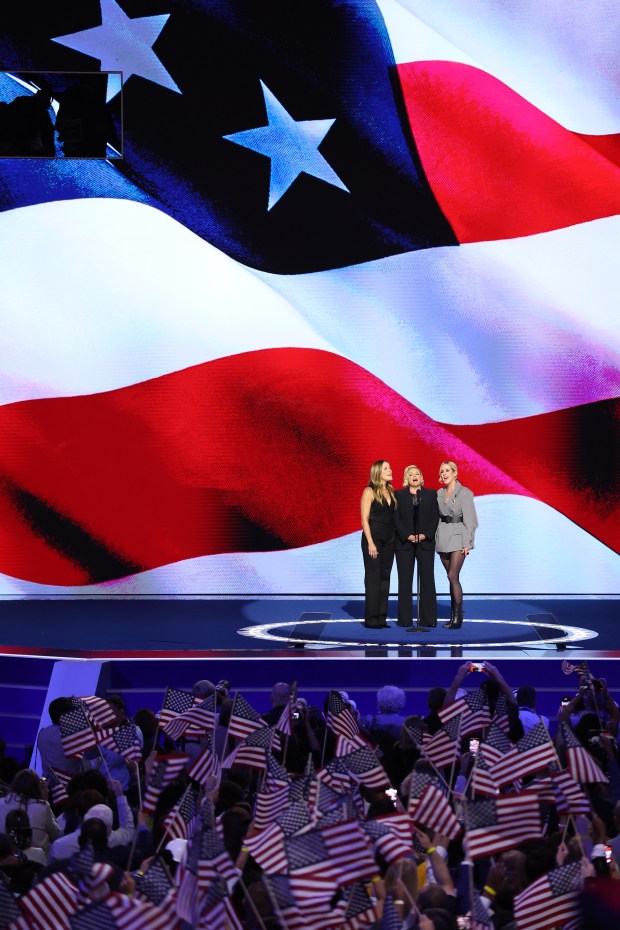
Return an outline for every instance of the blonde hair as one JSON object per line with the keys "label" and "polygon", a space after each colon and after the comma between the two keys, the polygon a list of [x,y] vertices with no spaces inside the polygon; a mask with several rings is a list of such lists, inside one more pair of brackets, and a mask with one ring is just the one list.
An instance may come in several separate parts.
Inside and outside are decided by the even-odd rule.
{"label": "blonde hair", "polygon": [[418,466],[414,465],[410,465],[405,468],[403,476],[403,487],[407,486],[407,475],[410,470],[413,469],[417,470],[419,472],[421,480],[421,485],[424,486],[424,480],[423,475],[421,471]]}
{"label": "blonde hair", "polygon": [[[386,894],[394,894],[395,890],[399,894],[403,894],[405,901],[405,915],[415,908],[418,891],[418,869],[416,864],[413,860],[401,858],[390,865],[386,871],[384,879],[384,887]],[[400,884],[401,888],[397,889],[396,884]]]}
{"label": "blonde hair", "polygon": [[[382,469],[387,460],[377,460],[372,465],[370,471],[369,487],[372,489],[374,499],[383,505],[385,500],[381,484],[381,475]],[[396,502],[394,490],[390,482],[386,482],[385,486],[389,493],[392,502]]]}
{"label": "blonde hair", "polygon": [[451,468],[454,473],[456,479],[458,476],[458,469],[456,463],[450,460],[446,460],[441,463],[439,469],[439,475],[441,471],[441,468],[445,465]]}

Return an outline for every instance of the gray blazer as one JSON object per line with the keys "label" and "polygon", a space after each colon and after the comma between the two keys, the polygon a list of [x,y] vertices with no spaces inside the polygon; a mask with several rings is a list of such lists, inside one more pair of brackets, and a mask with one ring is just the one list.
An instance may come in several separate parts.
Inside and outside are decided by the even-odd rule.
{"label": "gray blazer", "polygon": [[474,549],[474,537],[478,522],[472,491],[462,485],[457,481],[453,493],[446,502],[445,497],[445,488],[440,489],[437,493],[439,510],[442,516],[461,517],[461,522],[447,523],[441,521],[438,526],[436,537],[436,551],[441,552],[447,552],[458,551],[465,547]]}

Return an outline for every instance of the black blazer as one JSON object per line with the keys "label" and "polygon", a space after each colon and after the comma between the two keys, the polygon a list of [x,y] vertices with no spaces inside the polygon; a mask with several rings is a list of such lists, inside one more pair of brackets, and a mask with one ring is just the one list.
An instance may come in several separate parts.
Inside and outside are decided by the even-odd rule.
{"label": "black blazer", "polygon": [[[439,521],[439,511],[436,491],[421,487],[420,492],[420,502],[418,507],[417,524],[417,533],[425,535],[425,540],[418,544],[424,549],[435,549],[435,536]],[[395,492],[398,505],[395,513],[396,549],[405,549],[412,544],[408,540],[408,536],[415,533],[413,496],[408,487]]]}

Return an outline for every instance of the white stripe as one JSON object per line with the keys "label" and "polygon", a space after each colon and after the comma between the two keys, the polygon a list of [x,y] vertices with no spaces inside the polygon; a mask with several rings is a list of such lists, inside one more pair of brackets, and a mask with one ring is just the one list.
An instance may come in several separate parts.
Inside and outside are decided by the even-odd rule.
{"label": "white stripe", "polygon": [[620,384],[620,333],[615,321],[620,274],[616,243],[620,237],[620,216],[523,239],[425,250],[338,270],[291,276],[253,272],[244,268],[159,211],[130,201],[90,200],[47,204],[15,210],[1,217],[3,263],[15,273],[4,277],[0,303],[0,324],[5,349],[0,384],[0,402],[98,392],[128,385],[223,356],[264,348],[290,346],[329,349],[362,365],[433,418],[445,422],[477,423],[525,416],[618,395]]}
{"label": "white stripe", "polygon": [[527,416],[616,396],[620,389],[620,330],[617,325],[617,295],[620,291],[620,265],[617,244],[620,239],[620,217],[614,217],[525,238],[412,252],[356,266],[300,276],[259,275],[303,313],[313,328],[342,355],[355,360],[436,420],[451,423],[480,423]]}
{"label": "white stripe", "polygon": [[[461,576],[465,592],[527,594],[617,594],[620,589],[620,560],[616,554],[550,507],[534,499],[505,495],[490,495],[476,499],[480,525],[476,538],[476,547],[468,558]],[[25,582],[0,574],[0,594],[14,596],[40,594],[166,594],[170,595],[197,594],[288,594],[298,592],[308,594],[363,593],[363,570],[359,532],[318,545],[280,552],[215,555],[183,561],[117,581],[80,587],[59,587]],[[448,593],[445,574],[437,558],[435,571],[438,594]],[[563,553],[579,552],[579,571],[575,571],[574,560],[561,557],[558,551],[560,545]],[[247,622],[264,622],[264,615],[254,614],[249,606],[245,611]],[[391,587],[394,593],[397,588],[396,572],[394,568]],[[320,610],[314,603],[308,610]]]}
{"label": "white stripe", "polygon": [[555,0],[481,0],[444,0],[440,3],[430,3],[426,0],[379,0],[397,62],[444,59],[474,64],[501,80],[560,123],[577,132],[599,134],[619,132],[617,48],[620,31],[620,4],[615,0],[588,0],[584,2]]}
{"label": "white stripe", "polygon": [[408,9],[398,0],[376,0],[383,17],[389,36],[396,63],[405,63],[417,61],[442,61],[457,62],[480,68],[480,62],[427,24]]}
{"label": "white stripe", "polygon": [[265,348],[295,345],[329,349],[291,305],[244,267],[156,209],[127,200],[95,199],[49,203],[9,211],[0,218],[0,245],[4,270],[0,298],[0,320],[3,344],[0,404],[27,399],[100,392],[121,387],[223,356]]}

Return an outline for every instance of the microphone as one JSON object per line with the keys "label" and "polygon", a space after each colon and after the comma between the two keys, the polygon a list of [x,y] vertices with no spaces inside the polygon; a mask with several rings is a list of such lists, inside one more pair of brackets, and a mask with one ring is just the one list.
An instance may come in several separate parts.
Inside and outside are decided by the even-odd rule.
{"label": "microphone", "polygon": [[413,496],[413,506],[416,507],[419,505],[421,496],[421,492],[418,488]]}

